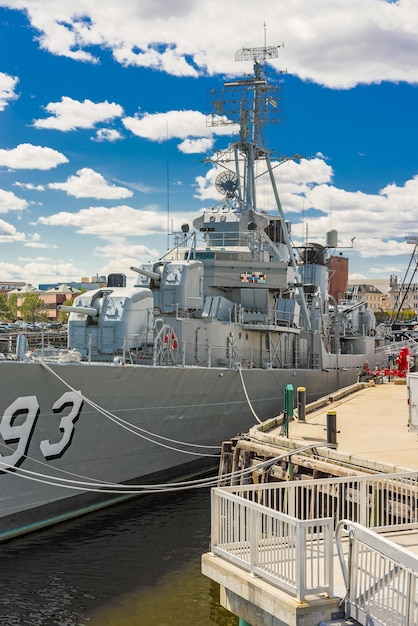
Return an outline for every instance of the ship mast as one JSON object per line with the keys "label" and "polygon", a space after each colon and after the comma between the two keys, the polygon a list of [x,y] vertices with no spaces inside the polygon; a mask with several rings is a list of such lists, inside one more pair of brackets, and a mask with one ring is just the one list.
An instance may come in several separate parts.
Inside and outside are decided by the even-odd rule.
{"label": "ship mast", "polygon": [[[280,199],[263,132],[265,125],[278,122],[278,85],[267,81],[266,61],[278,57],[278,49],[283,46],[264,46],[255,48],[242,48],[236,52],[235,61],[253,61],[253,75],[224,83],[222,91],[210,90],[211,108],[212,113],[207,118],[207,126],[221,126],[239,124],[239,141],[232,144],[234,166],[237,179],[236,193],[241,210],[250,209],[257,210],[256,183],[256,161],[263,160],[270,178],[277,209],[281,219],[283,236],[289,253],[289,259],[294,272],[294,281],[299,292],[302,314],[306,329],[312,328],[303,289],[298,279],[298,271]],[[241,177],[239,166],[241,161],[243,156],[244,165]]]}
{"label": "ship mast", "polygon": [[210,108],[212,112],[207,119],[208,126],[239,125],[239,141],[232,146],[237,175],[239,176],[238,164],[240,155],[244,155],[244,170],[242,174],[242,183],[238,186],[239,197],[244,205],[256,209],[257,205],[255,182],[255,162],[259,159],[265,158],[267,154],[263,133],[264,125],[278,122],[278,86],[268,83],[266,73],[266,60],[278,57],[278,46],[254,48],[243,48],[237,51],[234,60],[241,61],[253,60],[253,75],[233,81],[225,82],[222,90],[210,90]]}

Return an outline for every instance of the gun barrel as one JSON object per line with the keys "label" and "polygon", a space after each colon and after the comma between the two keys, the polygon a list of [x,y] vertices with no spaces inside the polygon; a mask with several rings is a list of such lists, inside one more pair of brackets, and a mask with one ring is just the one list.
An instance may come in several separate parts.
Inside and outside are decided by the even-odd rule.
{"label": "gun barrel", "polygon": [[153,271],[135,267],[131,265],[130,269],[136,272],[149,278],[155,280],[159,280],[161,279],[161,275]]}
{"label": "gun barrel", "polygon": [[98,313],[97,309],[93,307],[72,306],[64,305],[60,305],[56,308],[61,311],[70,313],[74,313],[91,316],[91,317],[95,317],[99,314]]}

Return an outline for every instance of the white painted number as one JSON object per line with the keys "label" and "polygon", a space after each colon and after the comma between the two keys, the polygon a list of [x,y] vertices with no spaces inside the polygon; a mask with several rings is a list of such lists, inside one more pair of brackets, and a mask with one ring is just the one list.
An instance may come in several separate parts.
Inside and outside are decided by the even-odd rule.
{"label": "white painted number", "polygon": [[[10,454],[4,455],[0,451],[0,472],[3,467],[8,469],[19,466],[23,459],[27,453],[29,445],[39,413],[39,405],[36,396],[28,396],[16,399],[5,411],[0,423],[0,434],[6,444],[12,444],[17,443],[15,450]],[[26,418],[20,424],[21,416],[26,414]]]}
{"label": "white painted number", "polygon": [[[0,420],[0,470],[17,468],[28,453],[29,446],[40,411],[39,404],[36,396],[18,397],[5,411]],[[59,414],[69,409],[67,413],[62,416],[58,427],[63,436],[57,441],[48,439],[41,441],[40,446],[41,451],[47,460],[61,457],[71,444],[75,428],[74,426],[80,415],[84,403],[79,392],[65,392],[54,404],[52,409],[55,414]],[[10,454],[3,454],[2,450],[7,450]],[[10,444],[18,444],[14,446]]]}
{"label": "white painted number", "polygon": [[40,444],[40,449],[47,460],[61,457],[70,445],[74,432],[74,425],[80,415],[83,404],[82,398],[80,396],[81,392],[66,392],[57,400],[53,406],[53,413],[61,413],[66,407],[71,407],[70,412],[62,417],[59,426],[59,430],[63,433],[61,439],[55,443],[50,440],[43,440]]}

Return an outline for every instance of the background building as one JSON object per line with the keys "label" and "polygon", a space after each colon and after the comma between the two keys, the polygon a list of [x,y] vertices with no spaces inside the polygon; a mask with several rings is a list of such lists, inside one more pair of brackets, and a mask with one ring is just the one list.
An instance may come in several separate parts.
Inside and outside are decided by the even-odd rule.
{"label": "background building", "polygon": [[6,282],[0,281],[0,293],[4,293],[6,294],[14,290],[24,287],[26,283],[22,281],[8,281]]}
{"label": "background building", "polygon": [[390,288],[389,292],[390,302],[390,310],[396,310],[400,309],[400,311],[411,310],[418,311],[418,284],[410,282],[405,283],[396,276],[390,276]]}
{"label": "background building", "polygon": [[367,284],[361,283],[363,284],[357,284],[349,285],[347,291],[354,297],[356,297],[366,303],[368,307],[374,312],[385,310],[383,308],[384,295],[375,285]]}

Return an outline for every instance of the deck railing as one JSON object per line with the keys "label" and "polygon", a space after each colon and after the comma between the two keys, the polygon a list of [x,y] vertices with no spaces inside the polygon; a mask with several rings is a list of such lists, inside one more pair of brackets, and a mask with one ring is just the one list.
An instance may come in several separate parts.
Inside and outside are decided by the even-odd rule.
{"label": "deck railing", "polygon": [[418,528],[418,472],[393,473],[326,479],[286,482],[274,484],[235,486],[212,489],[212,552],[264,579],[301,600],[308,594],[323,592],[333,594],[333,531],[340,520],[348,520],[377,531]]}
{"label": "deck railing", "polygon": [[230,493],[301,520],[331,517],[335,520],[335,524],[344,519],[359,523],[368,528],[383,531],[418,527],[418,472],[400,472],[388,474],[372,474],[309,480],[251,485],[240,485],[222,488],[225,493]]}
{"label": "deck railing", "polygon": [[211,549],[213,553],[272,583],[301,600],[308,594],[326,592],[332,594],[333,586],[333,522],[332,518],[315,520],[299,520],[229,493],[224,493],[222,489],[213,489],[212,494],[212,542]]}
{"label": "deck railing", "polygon": [[[347,616],[355,619],[361,624],[379,626],[417,626],[418,622],[418,557],[386,538],[357,524],[343,520],[337,525],[336,536],[337,545],[347,590],[345,607]],[[348,558],[344,555],[343,544],[348,539],[349,543]]]}

